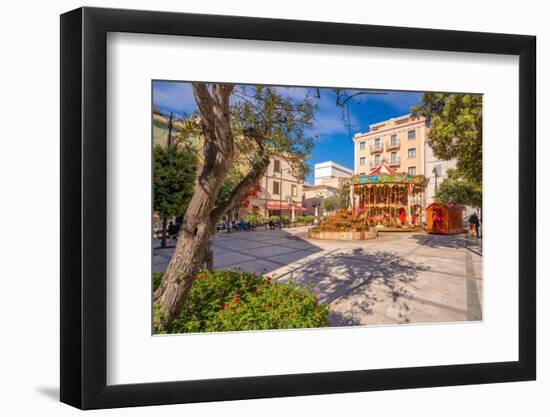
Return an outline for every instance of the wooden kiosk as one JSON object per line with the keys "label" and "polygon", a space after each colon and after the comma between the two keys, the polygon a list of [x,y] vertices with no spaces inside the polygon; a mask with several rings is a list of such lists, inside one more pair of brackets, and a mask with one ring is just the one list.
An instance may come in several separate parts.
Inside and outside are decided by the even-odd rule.
{"label": "wooden kiosk", "polygon": [[458,205],[443,203],[431,203],[426,209],[427,225],[426,229],[429,233],[440,234],[456,234],[464,232],[463,223],[463,207]]}

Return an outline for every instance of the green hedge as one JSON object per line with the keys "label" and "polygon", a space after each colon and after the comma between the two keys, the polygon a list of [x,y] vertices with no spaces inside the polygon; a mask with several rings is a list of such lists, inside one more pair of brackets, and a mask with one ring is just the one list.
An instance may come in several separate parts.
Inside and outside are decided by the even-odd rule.
{"label": "green hedge", "polygon": [[295,217],[297,225],[298,224],[311,224],[314,222],[315,218],[315,216],[311,215],[304,215],[306,216],[300,215],[298,215]]}
{"label": "green hedge", "polygon": [[200,272],[192,286],[190,296],[179,317],[174,321],[170,333],[185,333],[275,329],[308,328],[325,327],[329,325],[327,318],[329,311],[328,306],[320,304],[312,292],[293,283],[277,283],[266,277],[239,271]]}

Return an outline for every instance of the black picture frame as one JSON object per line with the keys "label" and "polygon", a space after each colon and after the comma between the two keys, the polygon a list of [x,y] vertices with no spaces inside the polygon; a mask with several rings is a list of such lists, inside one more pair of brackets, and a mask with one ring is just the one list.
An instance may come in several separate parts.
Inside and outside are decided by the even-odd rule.
{"label": "black picture frame", "polygon": [[[85,7],[61,15],[61,364],[61,401],[82,409],[89,409],[321,394],[532,380],[536,377],[536,224],[536,38],[532,36],[304,21],[96,8]],[[404,368],[247,377],[109,386],[106,382],[107,368],[107,304],[106,266],[107,262],[107,117],[106,102],[107,92],[106,51],[108,32],[119,32],[275,41],[499,54],[519,56],[519,214],[521,221],[519,232],[519,361]]]}

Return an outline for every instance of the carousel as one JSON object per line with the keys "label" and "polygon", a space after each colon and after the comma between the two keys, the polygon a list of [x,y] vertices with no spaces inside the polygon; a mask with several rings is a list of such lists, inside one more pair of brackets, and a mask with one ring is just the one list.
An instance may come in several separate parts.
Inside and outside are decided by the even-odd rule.
{"label": "carousel", "polygon": [[420,230],[423,224],[422,213],[422,204],[427,183],[426,178],[422,175],[410,175],[403,173],[398,173],[383,163],[368,174],[355,175],[350,182],[350,201],[352,214],[361,217],[366,225],[372,228],[381,229],[388,231]]}

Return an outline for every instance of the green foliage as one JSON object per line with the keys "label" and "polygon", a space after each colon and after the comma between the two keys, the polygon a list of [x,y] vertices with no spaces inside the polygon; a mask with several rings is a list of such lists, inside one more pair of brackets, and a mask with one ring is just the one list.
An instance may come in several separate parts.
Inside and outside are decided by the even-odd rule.
{"label": "green foliage", "polygon": [[163,274],[162,272],[153,272],[153,291],[157,291],[155,290],[159,287],[162,280]]}
{"label": "green foliage", "polygon": [[268,221],[271,220],[272,222],[277,223],[280,221],[280,217],[276,215],[271,215],[270,217],[269,215]]}
{"label": "green foliage", "polygon": [[421,96],[422,105],[412,107],[412,114],[426,116],[430,125],[429,143],[436,157],[443,160],[457,159],[457,169],[460,176],[478,185],[482,185],[482,95],[471,94],[426,93]]}
{"label": "green foliage", "polygon": [[472,206],[480,208],[482,207],[482,186],[473,181],[461,177],[457,170],[448,170],[448,176],[438,187],[435,199],[439,202],[445,202]]}
{"label": "green foliage", "polygon": [[333,195],[327,197],[322,200],[322,207],[325,212],[332,212],[340,208],[340,199],[337,195]]}
{"label": "green foliage", "polygon": [[282,220],[281,221],[283,225],[287,225],[291,223],[291,218],[289,217],[282,217]]}
{"label": "green foliage", "polygon": [[237,165],[233,164],[230,168],[226,174],[216,200],[216,204],[218,205],[229,197],[233,191],[242,180],[244,176]]}
{"label": "green foliage", "polygon": [[281,157],[289,163],[295,176],[302,178],[307,174],[308,169],[304,162],[311,156],[313,145],[313,137],[310,133],[313,126],[312,122],[316,106],[311,98],[305,97],[300,100],[282,95],[276,87],[259,85],[253,86],[238,86],[233,92],[234,103],[231,107],[236,150],[235,154],[238,162],[249,166],[262,154],[267,154],[272,157]]}
{"label": "green foliage", "polygon": [[307,215],[305,216],[304,217],[305,223],[310,224],[314,223],[315,217],[314,215]]}
{"label": "green foliage", "polygon": [[154,166],[154,194],[153,205],[154,211],[158,212],[161,217],[165,218],[184,214],[193,193],[196,170],[196,153],[193,147],[189,146],[178,146],[166,147],[156,145],[153,150]]}
{"label": "green foliage", "polygon": [[260,216],[255,215],[251,213],[247,213],[243,215],[242,218],[246,223],[250,223],[254,225],[256,225],[260,224],[261,220]]}
{"label": "green foliage", "polygon": [[339,203],[339,209],[347,209],[350,205],[350,185],[348,181],[347,181],[341,186],[343,187],[337,190],[336,196],[338,197]]}
{"label": "green foliage", "polygon": [[226,271],[208,272],[204,271],[199,273],[195,280],[188,299],[177,319],[172,324],[170,333],[184,333],[249,330],[328,327],[327,317],[329,310],[328,306],[320,304],[315,295],[308,290],[293,283],[277,283],[266,277],[239,271]]}
{"label": "green foliage", "polygon": [[296,223],[299,224],[310,224],[314,222],[315,216],[311,215],[305,215],[307,216],[298,215],[300,216],[296,216]]}

